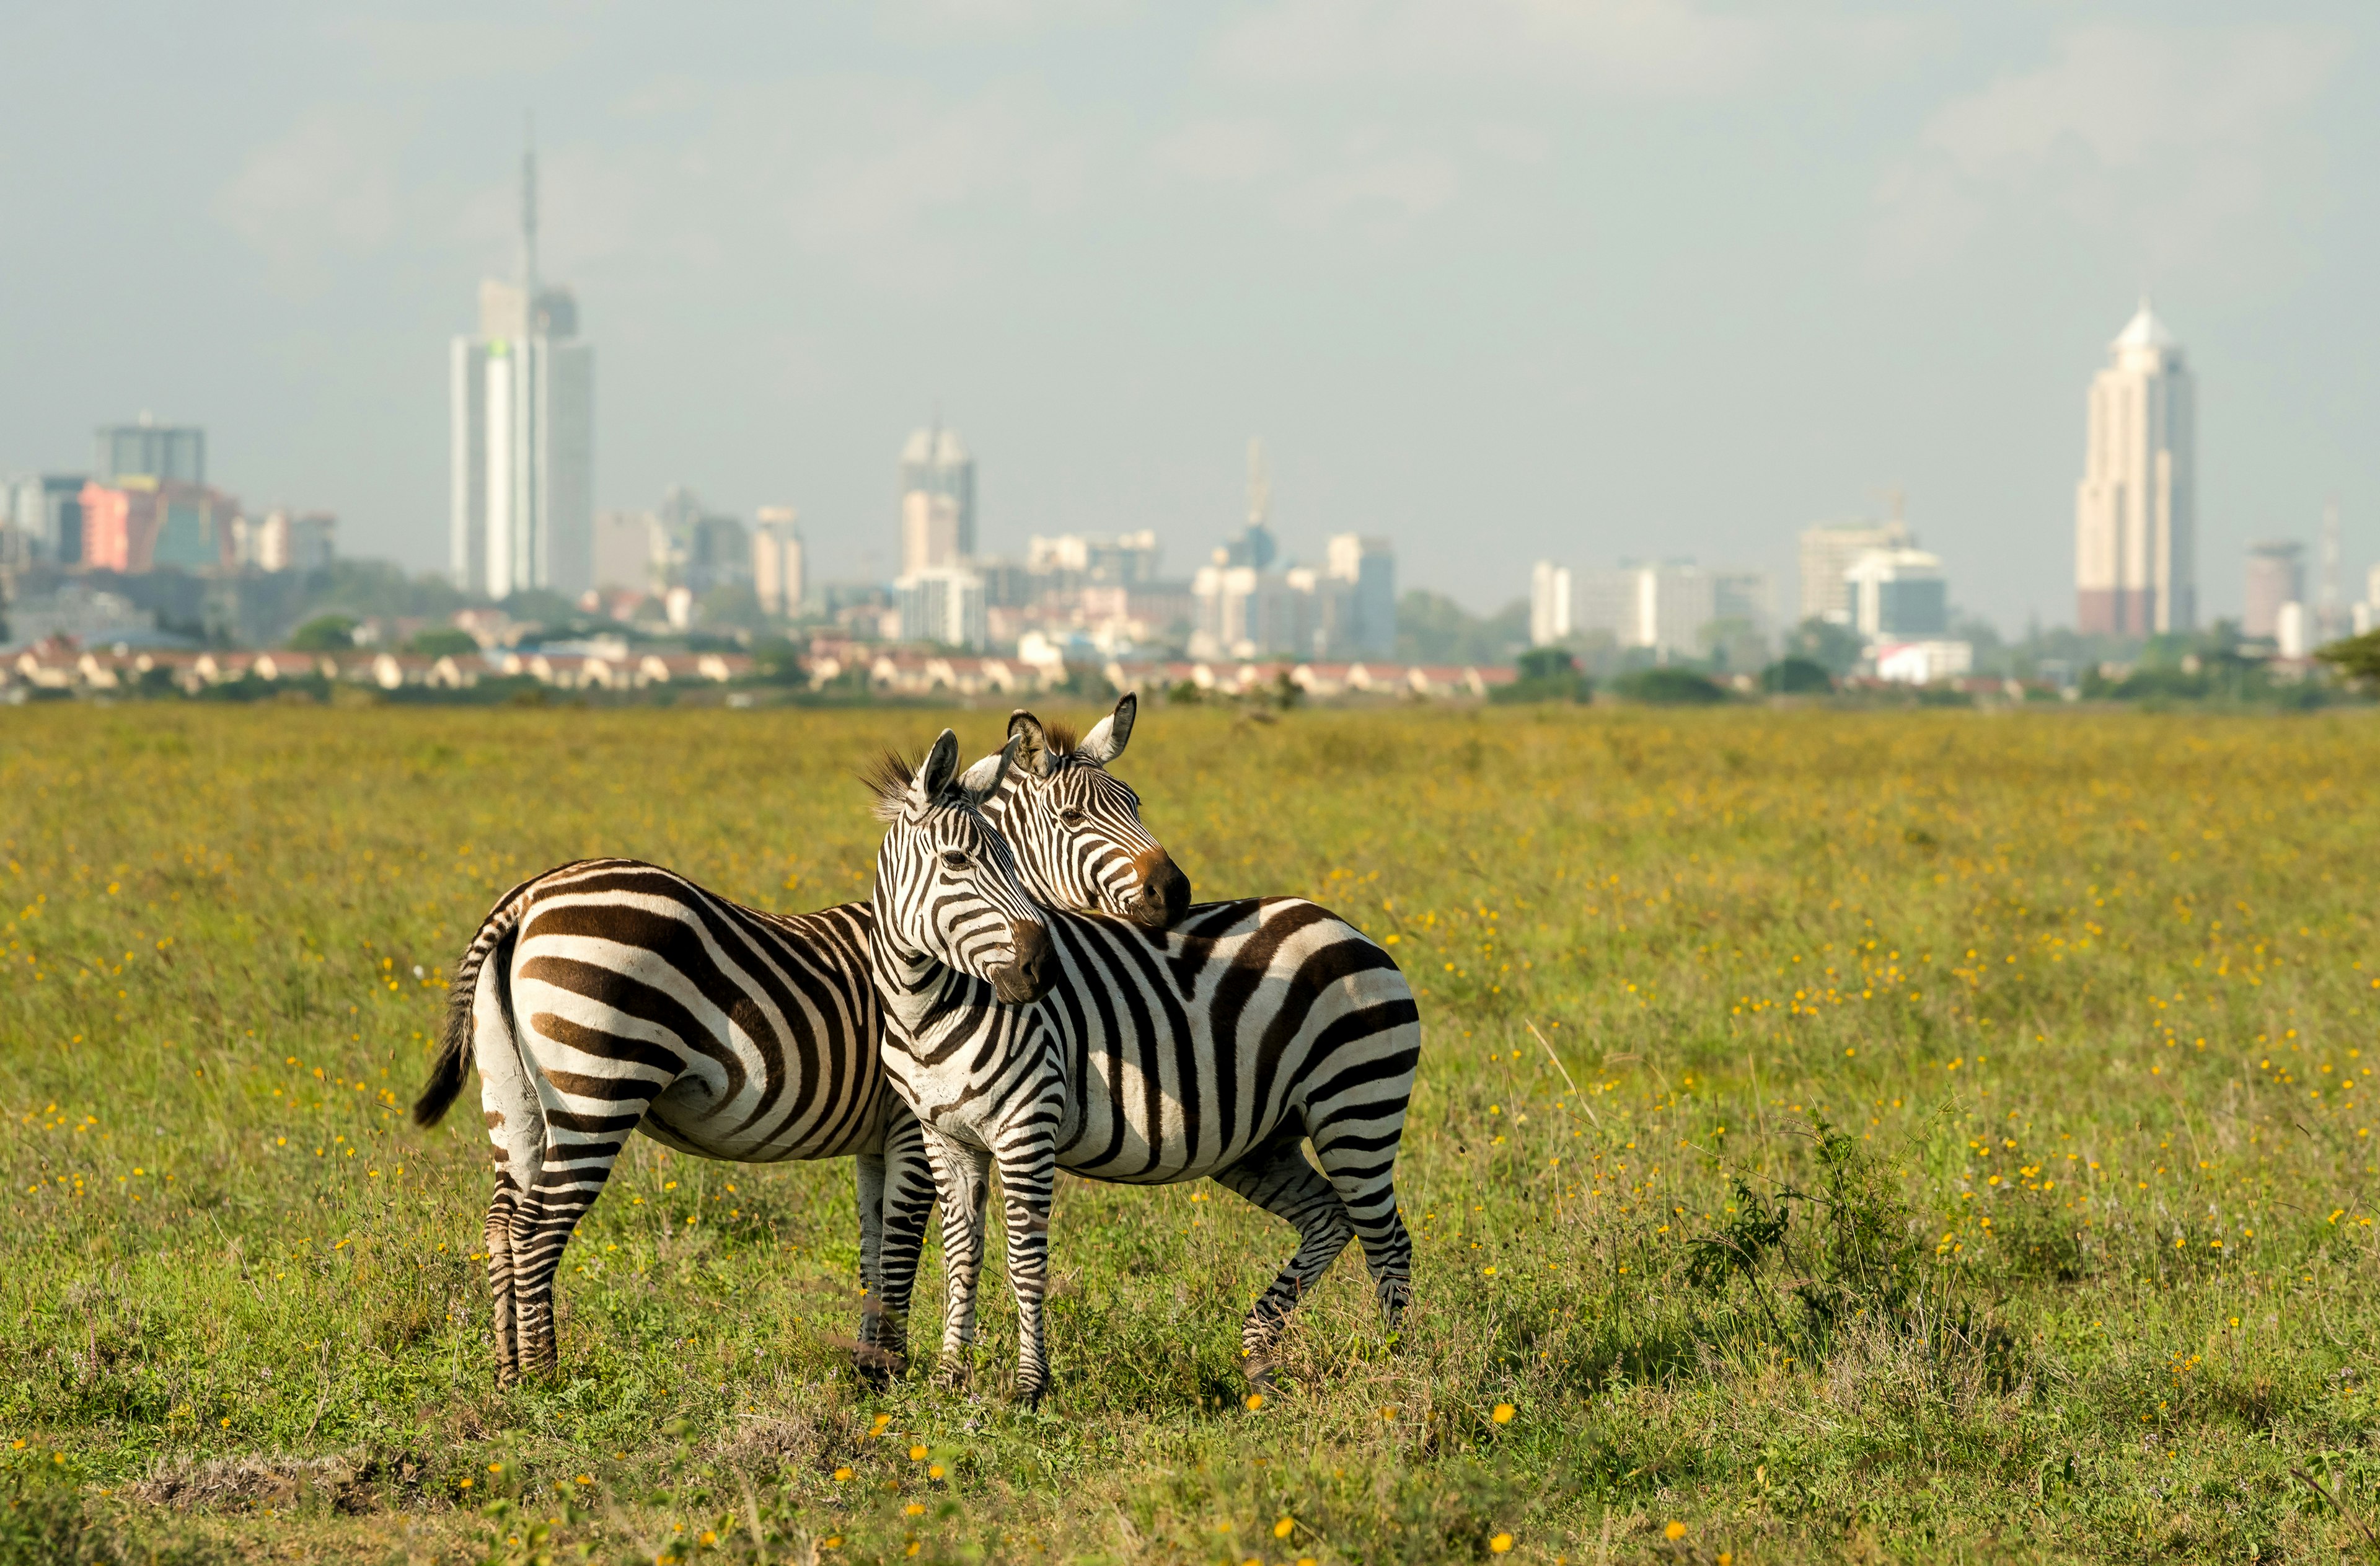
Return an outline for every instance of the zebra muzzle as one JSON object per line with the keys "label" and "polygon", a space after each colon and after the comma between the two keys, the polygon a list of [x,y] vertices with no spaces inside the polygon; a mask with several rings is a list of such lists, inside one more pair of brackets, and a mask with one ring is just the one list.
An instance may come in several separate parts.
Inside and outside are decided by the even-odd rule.
{"label": "zebra muzzle", "polygon": [[1135,857],[1133,867],[1141,882],[1138,896],[1127,916],[1135,922],[1151,929],[1169,929],[1184,916],[1191,901],[1191,883],[1164,848],[1159,845]]}
{"label": "zebra muzzle", "polygon": [[1011,923],[1014,957],[1009,964],[995,970],[991,976],[995,993],[1002,1003],[1028,1004],[1040,1000],[1050,987],[1051,974],[1050,947],[1046,929],[1041,923],[1018,920]]}

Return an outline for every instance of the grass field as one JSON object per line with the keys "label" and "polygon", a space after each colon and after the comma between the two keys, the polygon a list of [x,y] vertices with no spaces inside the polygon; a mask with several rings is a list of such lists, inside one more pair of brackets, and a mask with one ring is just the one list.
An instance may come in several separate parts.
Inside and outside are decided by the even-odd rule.
{"label": "grass field", "polygon": [[[2093,713],[1293,712],[1269,725],[1208,708],[1150,710],[1120,767],[1202,895],[1304,892],[1387,940],[1421,992],[1427,1046],[1399,1175],[1417,1242],[1416,1303],[1400,1343],[1382,1340],[1354,1256],[1343,1257],[1290,1333],[1294,1388],[1249,1409],[1233,1365],[1238,1317],[1289,1249],[1289,1231],[1215,1188],[1061,1187],[1053,1241],[1055,1396],[1032,1414],[1007,1400],[1014,1310],[991,1277],[977,1395],[857,1387],[839,1346],[856,1321],[847,1165],[721,1166],[637,1144],[565,1262],[560,1378],[494,1391],[477,1262],[486,1158],[472,1113],[420,1134],[401,1114],[425,1071],[445,971],[493,895],[521,875],[588,853],[650,856],[757,905],[798,909],[867,894],[876,833],[851,771],[871,745],[922,746],[944,719],[915,712],[204,710],[148,706],[0,713],[0,1092],[8,1111],[0,1259],[0,1559],[783,1561],[963,1559],[1248,1561],[2328,1560],[2380,1546],[2380,1271],[2374,1230],[2380,946],[2370,893],[2380,733],[2372,717],[2240,718]],[[998,716],[953,717],[971,751],[990,749]],[[930,1255],[916,1331],[929,1341],[940,1275]]]}

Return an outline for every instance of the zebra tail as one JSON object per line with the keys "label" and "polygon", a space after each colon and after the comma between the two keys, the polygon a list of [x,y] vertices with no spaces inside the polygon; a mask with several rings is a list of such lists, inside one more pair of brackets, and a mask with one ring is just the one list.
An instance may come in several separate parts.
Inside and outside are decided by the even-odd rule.
{"label": "zebra tail", "polygon": [[[522,917],[519,894],[530,882],[524,882],[504,897],[484,921],[450,980],[445,1033],[430,1079],[412,1107],[411,1117],[416,1125],[426,1128],[439,1123],[458,1095],[468,1076],[473,1050],[476,988],[480,971],[492,954],[504,961]],[[499,998],[510,1025],[510,1002],[508,994]]]}

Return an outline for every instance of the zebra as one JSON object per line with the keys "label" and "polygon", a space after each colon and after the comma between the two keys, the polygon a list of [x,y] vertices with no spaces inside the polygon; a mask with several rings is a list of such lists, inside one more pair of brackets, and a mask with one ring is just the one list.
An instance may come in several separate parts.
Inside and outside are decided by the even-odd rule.
{"label": "zebra", "polygon": [[1045,725],[1026,709],[1013,711],[1007,732],[1020,746],[1002,792],[986,807],[994,825],[1009,841],[1029,889],[1049,907],[1113,912],[1149,929],[1163,929],[1179,920],[1190,903],[1191,886],[1168,852],[1145,830],[1135,792],[1106,770],[1123,751],[1135,725],[1137,698],[1126,691],[1112,710],[1079,738],[1059,722]]}
{"label": "zebra", "polygon": [[[881,1074],[881,1017],[869,965],[874,904],[855,903],[795,917],[740,907],[658,866],[611,858],[568,864],[520,883],[497,901],[455,969],[442,1050],[413,1115],[425,1127],[441,1120],[477,1062],[497,1176],[485,1226],[500,1385],[554,1367],[552,1285],[569,1236],[600,1193],[631,1129],[681,1151],[749,1162],[855,1155],[864,1303],[856,1354],[862,1372],[880,1381],[903,1364],[905,1316],[935,1193],[919,1128]],[[1135,819],[1109,858],[1137,860],[1160,887],[1180,876]],[[1087,835],[1124,829],[1125,819],[1104,813]]]}
{"label": "zebra", "polygon": [[[1108,914],[1042,911],[1054,974],[1037,1006],[1012,1002],[941,953],[932,922],[946,892],[930,858],[909,844],[919,791],[891,768],[880,774],[880,815],[892,824],[878,860],[873,960],[886,1020],[886,1072],[922,1124],[941,1208],[948,1298],[939,1378],[962,1382],[975,1331],[988,1173],[996,1165],[1004,1195],[1009,1280],[1019,1308],[1018,1395],[1035,1404],[1050,1387],[1044,1320],[1050,1200],[1056,1171],[1122,1184],[1162,1184],[1209,1177],[1296,1228],[1299,1246],[1242,1322],[1242,1351],[1252,1386],[1271,1384],[1270,1353],[1289,1313],[1352,1237],[1361,1238],[1376,1296],[1392,1332],[1410,1299],[1411,1242],[1396,1203],[1392,1171],[1420,1050],[1419,1015],[1409,986],[1386,950],[1327,910],[1305,899],[1272,897],[1196,905],[1169,931]],[[1026,863],[1064,830],[1065,794],[1027,788],[1006,801]]]}
{"label": "zebra", "polygon": [[786,917],[739,906],[661,867],[625,858],[571,862],[524,881],[500,898],[456,965],[443,1048],[412,1116],[424,1128],[441,1120],[476,1062],[496,1180],[484,1227],[499,1386],[556,1366],[552,1289],[564,1250],[634,1130],[681,1152],[755,1163],[856,1155],[863,1302],[858,1358],[862,1371],[880,1377],[904,1351],[900,1328],[917,1260],[899,1252],[920,1244],[933,1193],[917,1123],[887,1087],[880,1066],[880,1013],[867,963],[874,910],[863,904]]}

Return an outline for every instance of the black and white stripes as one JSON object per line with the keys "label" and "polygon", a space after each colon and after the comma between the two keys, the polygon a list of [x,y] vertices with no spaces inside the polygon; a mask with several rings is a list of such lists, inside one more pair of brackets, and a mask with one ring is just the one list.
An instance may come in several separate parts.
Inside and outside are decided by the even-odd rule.
{"label": "black and white stripes", "polygon": [[880,1014],[867,963],[873,910],[860,904],[790,917],[738,906],[662,868],[629,860],[590,860],[552,870],[508,892],[483,924],[453,979],[445,1047],[414,1113],[418,1123],[435,1123],[459,1091],[468,1064],[477,1063],[496,1182],[485,1228],[500,1381],[553,1368],[552,1282],[570,1233],[600,1194],[631,1131],[698,1156],[761,1162],[857,1156],[863,1286],[870,1291],[859,1334],[868,1360],[900,1354],[899,1325],[931,1193],[916,1123],[887,1088],[879,1060]]}
{"label": "black and white stripes", "polygon": [[[1378,1300],[1392,1323],[1409,1298],[1411,1244],[1394,1200],[1393,1167],[1419,1051],[1419,1021],[1410,988],[1385,950],[1320,906],[1291,897],[1194,906],[1171,932],[1110,915],[1043,914],[1053,974],[1038,1005],[1020,1005],[946,965],[913,921],[936,895],[924,857],[905,845],[897,811],[916,807],[888,788],[883,807],[896,823],[879,862],[875,966],[885,1010],[887,1074],[922,1123],[940,1193],[951,1295],[942,1348],[945,1375],[959,1376],[973,1335],[988,1173],[996,1165],[1005,1196],[1010,1281],[1020,1310],[1019,1392],[1037,1400],[1050,1383],[1043,1322],[1050,1197],[1057,1168],[1100,1180],[1156,1184],[1210,1176],[1297,1228],[1300,1246],[1243,1323],[1251,1376],[1262,1379],[1282,1318],[1352,1237],[1361,1238]],[[1063,849],[1065,795],[1014,794],[1003,817],[1026,863]]]}

